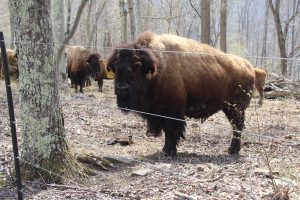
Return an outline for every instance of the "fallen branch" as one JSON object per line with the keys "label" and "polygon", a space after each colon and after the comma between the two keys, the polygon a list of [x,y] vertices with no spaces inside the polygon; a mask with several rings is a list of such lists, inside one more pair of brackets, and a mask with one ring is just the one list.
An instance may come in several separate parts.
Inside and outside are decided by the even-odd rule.
{"label": "fallen branch", "polygon": [[176,200],[197,200],[197,198],[192,196],[187,195],[182,193],[176,192],[174,198]]}
{"label": "fallen branch", "polygon": [[82,156],[77,156],[77,160],[80,162],[92,165],[96,167],[104,170],[108,170],[107,167],[111,167],[115,168],[114,167],[113,163],[112,163],[108,160],[104,158],[98,157],[100,156],[90,155],[80,155]]}
{"label": "fallen branch", "polygon": [[300,97],[300,91],[296,91],[284,90],[275,90],[273,91],[265,92],[264,94],[265,98],[272,98],[287,97],[289,96]]}
{"label": "fallen branch", "polygon": [[198,181],[202,183],[205,182],[212,182],[217,181],[223,178],[224,176],[224,174],[220,174],[222,175],[216,177],[212,179],[202,179]]}
{"label": "fallen branch", "polygon": [[80,188],[73,186],[64,185],[54,184],[45,184],[48,186],[53,188],[62,189],[60,190],[71,189],[85,191],[91,191],[90,189],[86,188]]}

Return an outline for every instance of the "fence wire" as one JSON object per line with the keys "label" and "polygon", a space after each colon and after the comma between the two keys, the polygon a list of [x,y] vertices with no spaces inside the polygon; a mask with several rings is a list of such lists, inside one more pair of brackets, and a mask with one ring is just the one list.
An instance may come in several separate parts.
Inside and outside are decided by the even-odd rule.
{"label": "fence wire", "polygon": [[[163,175],[168,176],[171,174],[177,176],[177,178],[184,179],[188,178],[194,180],[192,181],[201,183],[202,179],[194,177],[190,175],[183,172],[178,172],[167,169],[162,169],[153,164],[136,159],[132,159],[136,162],[141,164],[163,174]],[[267,133],[256,133],[257,127],[250,127],[250,123],[248,123],[246,119],[245,124],[249,127],[249,131],[243,131],[242,137],[246,137],[251,136],[258,138],[260,140],[263,138],[267,140],[271,140],[270,142],[262,145],[271,145],[273,140],[281,141],[282,139],[280,137],[272,136],[268,136]],[[102,106],[109,109],[126,110],[138,114],[150,115],[153,116],[167,119],[176,120],[188,123],[195,123],[195,121],[187,120],[180,119],[167,116],[154,114],[131,109],[122,108],[105,103],[101,102],[97,102],[99,106]],[[54,173],[53,172],[43,168],[20,157],[17,158],[17,159],[34,167],[42,170],[48,173],[59,177],[75,185],[77,190],[86,190],[94,192],[99,194],[99,191],[95,191],[91,189],[87,188],[83,185],[78,184],[77,180],[70,179]],[[254,199],[260,199],[253,192],[251,189],[247,191],[243,191],[247,194],[249,198]],[[300,59],[288,58],[266,57],[255,57],[258,58],[272,59],[276,60],[287,59],[296,61],[300,61]],[[281,143],[276,145],[288,148],[292,145],[297,145],[299,144],[285,143]],[[0,127],[1,134],[4,129],[10,122],[6,120]],[[66,98],[65,94],[50,94],[50,95],[59,97],[62,99]],[[232,133],[232,129],[225,127],[222,129]],[[23,190],[21,192],[27,196],[32,198],[32,196]],[[161,51],[167,53],[182,53],[182,52],[166,51]],[[22,128],[22,124],[18,122],[15,123],[20,127],[18,128]],[[49,93],[42,92],[39,94],[45,95],[49,95]],[[98,112],[94,112],[93,115],[102,115]],[[200,128],[201,126],[202,122],[196,122]],[[1,113],[0,117],[10,117],[7,115],[2,115]],[[249,177],[252,177],[254,174],[252,169],[252,173],[250,173]],[[215,178],[222,179],[221,175]],[[238,190],[238,189],[234,191],[242,191],[242,189]],[[184,52],[185,53],[194,53],[192,52]],[[251,155],[249,155],[249,159],[251,159]],[[289,187],[293,187],[292,183]],[[55,45],[61,45],[60,43]],[[113,99],[115,97],[110,97]],[[44,131],[47,133],[47,130]],[[230,192],[234,192],[233,190]],[[111,48],[112,47],[106,47]]]}
{"label": "fence wire", "polygon": [[[97,47],[98,49],[111,50],[115,49],[122,50],[137,51],[141,51],[144,49],[140,49],[126,48],[116,46],[114,47],[111,46],[91,45],[72,44],[54,43],[30,42],[32,41],[25,42],[27,41],[15,41],[16,44],[30,44],[39,45],[58,46],[66,46],[64,47],[73,46],[80,46],[88,48]],[[192,55],[198,55],[217,56],[224,57],[228,56],[232,56],[232,54],[225,53],[221,55],[219,54],[215,54],[202,52],[182,51],[162,50],[151,49],[151,51],[155,52],[164,53],[183,54]],[[269,56],[265,56],[251,55],[245,54],[247,55],[237,55],[237,56],[249,58],[263,59],[270,60],[279,60],[296,61],[300,61],[300,58],[292,57],[291,59],[290,57],[286,58],[281,57]],[[5,43],[10,42],[5,40],[4,40]]]}

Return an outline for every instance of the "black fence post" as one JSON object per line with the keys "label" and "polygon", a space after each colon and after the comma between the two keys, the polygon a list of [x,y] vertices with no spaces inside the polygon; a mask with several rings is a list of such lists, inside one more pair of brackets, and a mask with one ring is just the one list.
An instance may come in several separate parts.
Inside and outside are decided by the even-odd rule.
{"label": "black fence post", "polygon": [[5,44],[3,32],[0,32],[0,42],[2,61],[3,65],[2,66],[4,74],[5,80],[6,89],[8,106],[9,111],[10,123],[12,139],[13,148],[16,178],[16,182],[18,191],[18,198],[19,200],[23,200],[22,185],[20,169],[19,155],[18,150],[18,146],[16,130],[15,118],[14,111],[12,93],[10,80],[9,73],[7,57]]}

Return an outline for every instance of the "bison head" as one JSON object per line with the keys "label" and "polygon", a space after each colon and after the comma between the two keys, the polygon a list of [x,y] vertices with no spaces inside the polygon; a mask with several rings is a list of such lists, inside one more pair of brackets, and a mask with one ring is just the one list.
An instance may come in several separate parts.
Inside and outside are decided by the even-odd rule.
{"label": "bison head", "polygon": [[107,67],[107,71],[113,71],[115,78],[115,93],[117,96],[117,103],[119,107],[124,108],[140,110],[146,110],[147,95],[149,95],[149,86],[151,79],[155,77],[158,63],[158,60],[150,49],[135,45],[128,45],[121,48],[116,48],[108,60]]}
{"label": "bison head", "polygon": [[92,75],[96,75],[100,73],[100,55],[97,53],[91,53],[88,58],[87,60],[87,64],[89,67],[89,74]]}

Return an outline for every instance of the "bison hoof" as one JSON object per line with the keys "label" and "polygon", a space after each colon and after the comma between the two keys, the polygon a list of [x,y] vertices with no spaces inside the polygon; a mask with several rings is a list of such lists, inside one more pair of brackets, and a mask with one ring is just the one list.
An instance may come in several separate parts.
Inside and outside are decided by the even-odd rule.
{"label": "bison hoof", "polygon": [[146,135],[148,137],[153,137],[155,135],[151,132],[148,132],[147,130]]}
{"label": "bison hoof", "polygon": [[241,140],[237,138],[233,138],[231,142],[231,145],[229,149],[228,148],[228,153],[231,154],[238,154],[241,148]]}
{"label": "bison hoof", "polygon": [[175,157],[177,153],[177,149],[175,148],[176,149],[172,148],[168,148],[164,147],[163,150],[163,151],[166,156]]}

